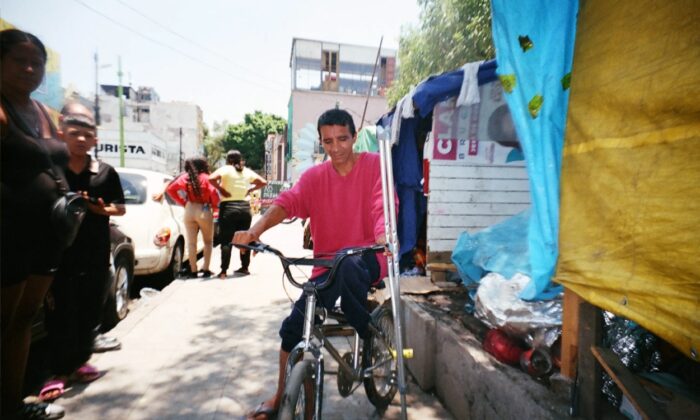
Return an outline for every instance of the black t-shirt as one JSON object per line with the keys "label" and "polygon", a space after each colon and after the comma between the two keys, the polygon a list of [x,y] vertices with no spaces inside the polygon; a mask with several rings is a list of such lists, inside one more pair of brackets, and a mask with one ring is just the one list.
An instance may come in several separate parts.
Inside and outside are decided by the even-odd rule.
{"label": "black t-shirt", "polygon": [[[110,244],[109,221],[109,216],[99,215],[88,211],[82,223],[75,241],[65,254],[63,267],[72,270],[77,269],[81,271],[89,266],[105,267],[109,265]],[[124,204],[124,196],[120,181],[119,175],[113,167],[103,162],[90,158],[87,166],[81,173],[77,174],[68,169],[65,174],[71,191],[86,191],[91,198],[101,198],[107,206],[108,204]]]}

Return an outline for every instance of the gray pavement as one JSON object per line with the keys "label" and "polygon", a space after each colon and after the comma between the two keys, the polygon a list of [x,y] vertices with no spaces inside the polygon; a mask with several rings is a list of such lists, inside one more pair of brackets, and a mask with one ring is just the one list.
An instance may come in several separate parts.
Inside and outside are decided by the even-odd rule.
{"label": "gray pavement", "polygon": [[[299,292],[282,280],[280,264],[274,256],[258,255],[252,259],[250,276],[175,281],[155,296],[138,300],[127,318],[108,334],[122,340],[122,350],[93,355],[91,362],[106,374],[92,384],[72,386],[57,402],[65,407],[67,419],[210,419],[241,418],[245,413],[270,396],[276,384],[279,341],[277,330],[290,309],[290,296],[295,299]],[[324,406],[324,419],[358,419],[381,418],[367,399],[361,386],[345,400],[338,394],[335,375],[326,375]],[[445,419],[451,417],[434,396],[424,393],[414,384],[409,384],[409,419]],[[301,226],[298,222],[291,225],[281,225],[266,233],[262,239],[292,256],[308,255],[309,251],[301,250]],[[398,394],[383,418],[399,418]],[[219,272],[219,249],[215,248],[210,270]],[[327,356],[327,369],[335,371],[335,367]],[[234,270],[239,264],[236,255],[231,263]]]}

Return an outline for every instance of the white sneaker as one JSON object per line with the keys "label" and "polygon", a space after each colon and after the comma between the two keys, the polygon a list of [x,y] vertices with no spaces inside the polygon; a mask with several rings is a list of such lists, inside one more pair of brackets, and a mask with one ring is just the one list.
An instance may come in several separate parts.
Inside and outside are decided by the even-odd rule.
{"label": "white sneaker", "polygon": [[93,346],[93,352],[103,352],[115,350],[119,350],[121,347],[121,343],[117,338],[105,336],[101,334],[95,338]]}

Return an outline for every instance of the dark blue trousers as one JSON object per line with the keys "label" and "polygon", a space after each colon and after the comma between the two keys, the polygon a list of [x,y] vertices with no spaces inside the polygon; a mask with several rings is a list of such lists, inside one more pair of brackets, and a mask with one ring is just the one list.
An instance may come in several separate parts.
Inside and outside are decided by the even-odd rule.
{"label": "dark blue trousers", "polygon": [[[376,255],[372,252],[361,256],[348,256],[342,262],[336,271],[334,283],[327,289],[317,292],[318,304],[329,310],[333,308],[337,299],[341,297],[341,308],[350,325],[357,330],[361,337],[365,337],[370,316],[367,310],[367,296],[370,286],[379,278],[379,266]],[[296,301],[290,314],[283,322],[279,332],[282,342],[281,349],[289,353],[302,339],[306,301],[306,297],[303,293],[300,298]],[[327,279],[329,271],[313,280],[317,282],[323,282]]]}

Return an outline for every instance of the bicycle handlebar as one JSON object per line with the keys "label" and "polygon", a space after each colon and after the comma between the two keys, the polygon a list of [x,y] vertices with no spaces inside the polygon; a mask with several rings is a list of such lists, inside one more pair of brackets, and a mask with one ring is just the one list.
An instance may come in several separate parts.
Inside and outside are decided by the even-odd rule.
{"label": "bicycle handlebar", "polygon": [[314,287],[318,290],[324,290],[332,285],[336,271],[340,264],[346,257],[354,255],[361,255],[367,253],[380,251],[385,249],[385,245],[376,244],[371,246],[350,248],[338,251],[334,259],[306,258],[288,258],[280,251],[266,244],[259,242],[252,242],[246,245],[244,244],[231,244],[238,248],[264,253],[271,253],[278,257],[283,265],[284,273],[287,278],[296,288],[304,288],[304,283],[300,283],[294,279],[289,269],[290,266],[317,266],[330,268],[330,273],[326,281]]}

